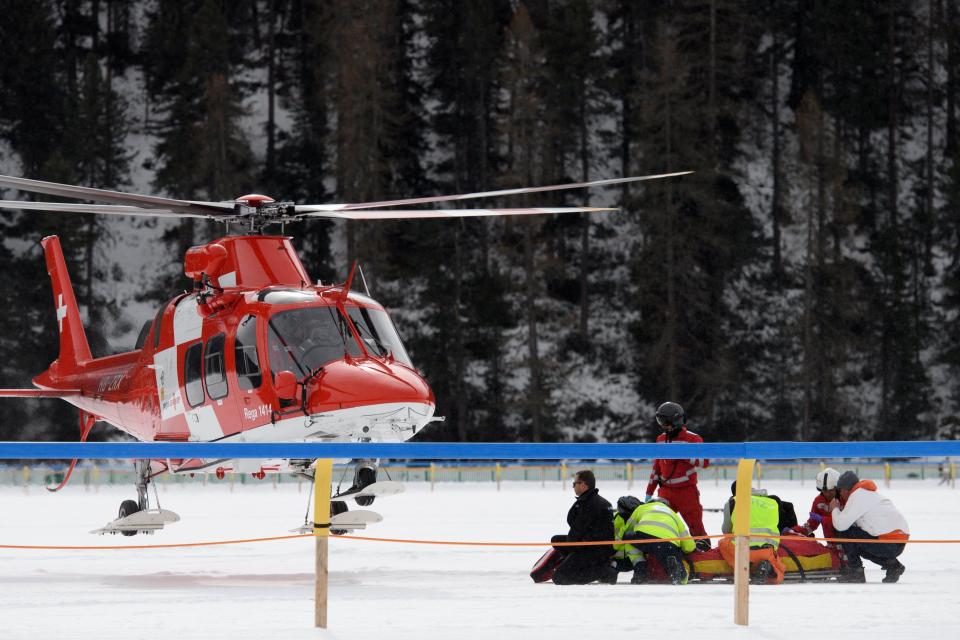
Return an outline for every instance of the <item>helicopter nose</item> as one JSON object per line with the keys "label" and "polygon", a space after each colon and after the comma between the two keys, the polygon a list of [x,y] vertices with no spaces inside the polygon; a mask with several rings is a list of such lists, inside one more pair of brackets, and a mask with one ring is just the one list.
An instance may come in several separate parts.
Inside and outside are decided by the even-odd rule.
{"label": "helicopter nose", "polygon": [[427,382],[416,372],[404,366],[394,363],[388,364],[370,360],[344,361],[331,362],[324,366],[324,371],[310,386],[308,392],[308,409],[311,414],[340,409],[379,405],[416,405],[421,411],[428,406],[431,416],[435,403],[435,397]]}

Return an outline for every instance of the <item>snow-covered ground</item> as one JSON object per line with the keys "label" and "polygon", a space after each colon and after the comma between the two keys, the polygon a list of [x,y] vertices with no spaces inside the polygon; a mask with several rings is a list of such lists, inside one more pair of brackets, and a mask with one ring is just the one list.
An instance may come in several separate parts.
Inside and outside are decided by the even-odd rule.
{"label": "snow-covered ground", "polygon": [[[680,586],[619,584],[566,587],[532,584],[527,572],[545,548],[493,548],[399,544],[331,538],[329,630],[313,628],[314,543],[307,539],[178,549],[49,551],[0,549],[0,639],[212,638],[398,638],[405,639],[650,637],[795,639],[799,637],[880,639],[913,637],[950,638],[960,637],[960,566],[956,545],[909,545],[902,558],[908,570],[897,585],[881,584],[882,570],[868,563],[866,585],[800,584],[752,587],[749,629],[733,625],[733,586],[717,584]],[[132,490],[106,486],[97,493],[78,484],[56,494],[13,487],[0,488],[3,511],[0,544],[73,545],[173,543],[283,535],[302,522],[308,495],[292,483],[273,488],[269,480],[260,485],[170,486],[160,492],[162,507],[178,511],[183,521],[154,536],[93,536],[86,533],[112,518],[121,500],[132,497]],[[499,493],[492,483],[410,485],[405,494],[380,500],[373,506],[385,519],[365,533],[372,536],[442,540],[540,542],[565,529],[564,517],[573,497],[571,487],[554,482],[542,488],[539,483],[505,483]],[[896,481],[886,492],[909,518],[914,539],[960,538],[960,492],[929,481]],[[764,482],[764,487],[795,503],[801,514],[813,498],[812,482]],[[711,481],[701,487],[705,506],[721,506],[728,489]],[[627,492],[625,484],[605,483],[599,489],[610,501]],[[719,532],[720,514],[707,513],[705,522],[710,533]]]}

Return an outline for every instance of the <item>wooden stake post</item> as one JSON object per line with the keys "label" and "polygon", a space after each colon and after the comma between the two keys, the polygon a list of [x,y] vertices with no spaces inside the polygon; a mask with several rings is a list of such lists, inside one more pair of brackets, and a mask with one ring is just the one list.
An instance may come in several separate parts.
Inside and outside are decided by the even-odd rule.
{"label": "wooden stake post", "polygon": [[314,487],[314,508],[315,564],[316,581],[315,590],[315,627],[327,629],[328,577],[328,547],[330,524],[330,492],[332,477],[332,459],[318,459],[315,464]]}
{"label": "wooden stake post", "polygon": [[735,538],[735,566],[733,567],[735,587],[735,624],[745,626],[749,625],[749,585],[750,581],[749,568],[749,556],[750,512],[752,479],[755,460],[751,459],[744,459],[739,462],[737,474],[736,509],[734,514],[733,531]]}

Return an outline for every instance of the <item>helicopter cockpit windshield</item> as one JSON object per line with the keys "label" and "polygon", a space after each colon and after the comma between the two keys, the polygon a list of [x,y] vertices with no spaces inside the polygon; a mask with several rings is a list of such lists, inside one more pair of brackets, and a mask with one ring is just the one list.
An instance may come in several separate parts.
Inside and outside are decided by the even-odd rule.
{"label": "helicopter cockpit windshield", "polygon": [[314,372],[328,362],[341,359],[346,355],[359,358],[362,353],[350,330],[346,319],[336,308],[328,306],[291,309],[274,314],[268,322],[267,337],[270,365],[273,374],[287,369],[302,378]]}
{"label": "helicopter cockpit windshield", "polygon": [[390,355],[395,360],[413,369],[412,362],[406,352],[401,339],[392,321],[385,311],[362,307],[348,307],[347,312],[357,329],[369,352],[378,356],[385,356]]}

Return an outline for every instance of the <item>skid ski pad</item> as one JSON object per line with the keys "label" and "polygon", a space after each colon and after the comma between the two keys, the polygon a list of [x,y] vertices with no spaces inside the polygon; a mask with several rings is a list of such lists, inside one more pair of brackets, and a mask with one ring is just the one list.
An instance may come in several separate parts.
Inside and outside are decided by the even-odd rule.
{"label": "skid ski pad", "polygon": [[381,496],[396,495],[405,491],[403,483],[395,481],[380,481],[369,485],[360,490],[350,489],[331,497],[331,499],[341,499],[347,497],[355,498],[356,497]]}
{"label": "skid ski pad", "polygon": [[133,531],[149,534],[161,529],[166,525],[179,521],[180,517],[174,512],[163,509],[151,509],[136,512],[123,518],[119,518],[98,529],[89,532],[102,535],[108,533],[114,534]]}
{"label": "skid ski pad", "polygon": [[[331,530],[354,530],[366,528],[366,525],[381,522],[383,518],[380,514],[367,510],[356,510],[345,512],[332,516],[330,520],[330,526]],[[296,533],[305,534],[313,533],[313,523],[306,523],[298,527],[289,531]]]}

